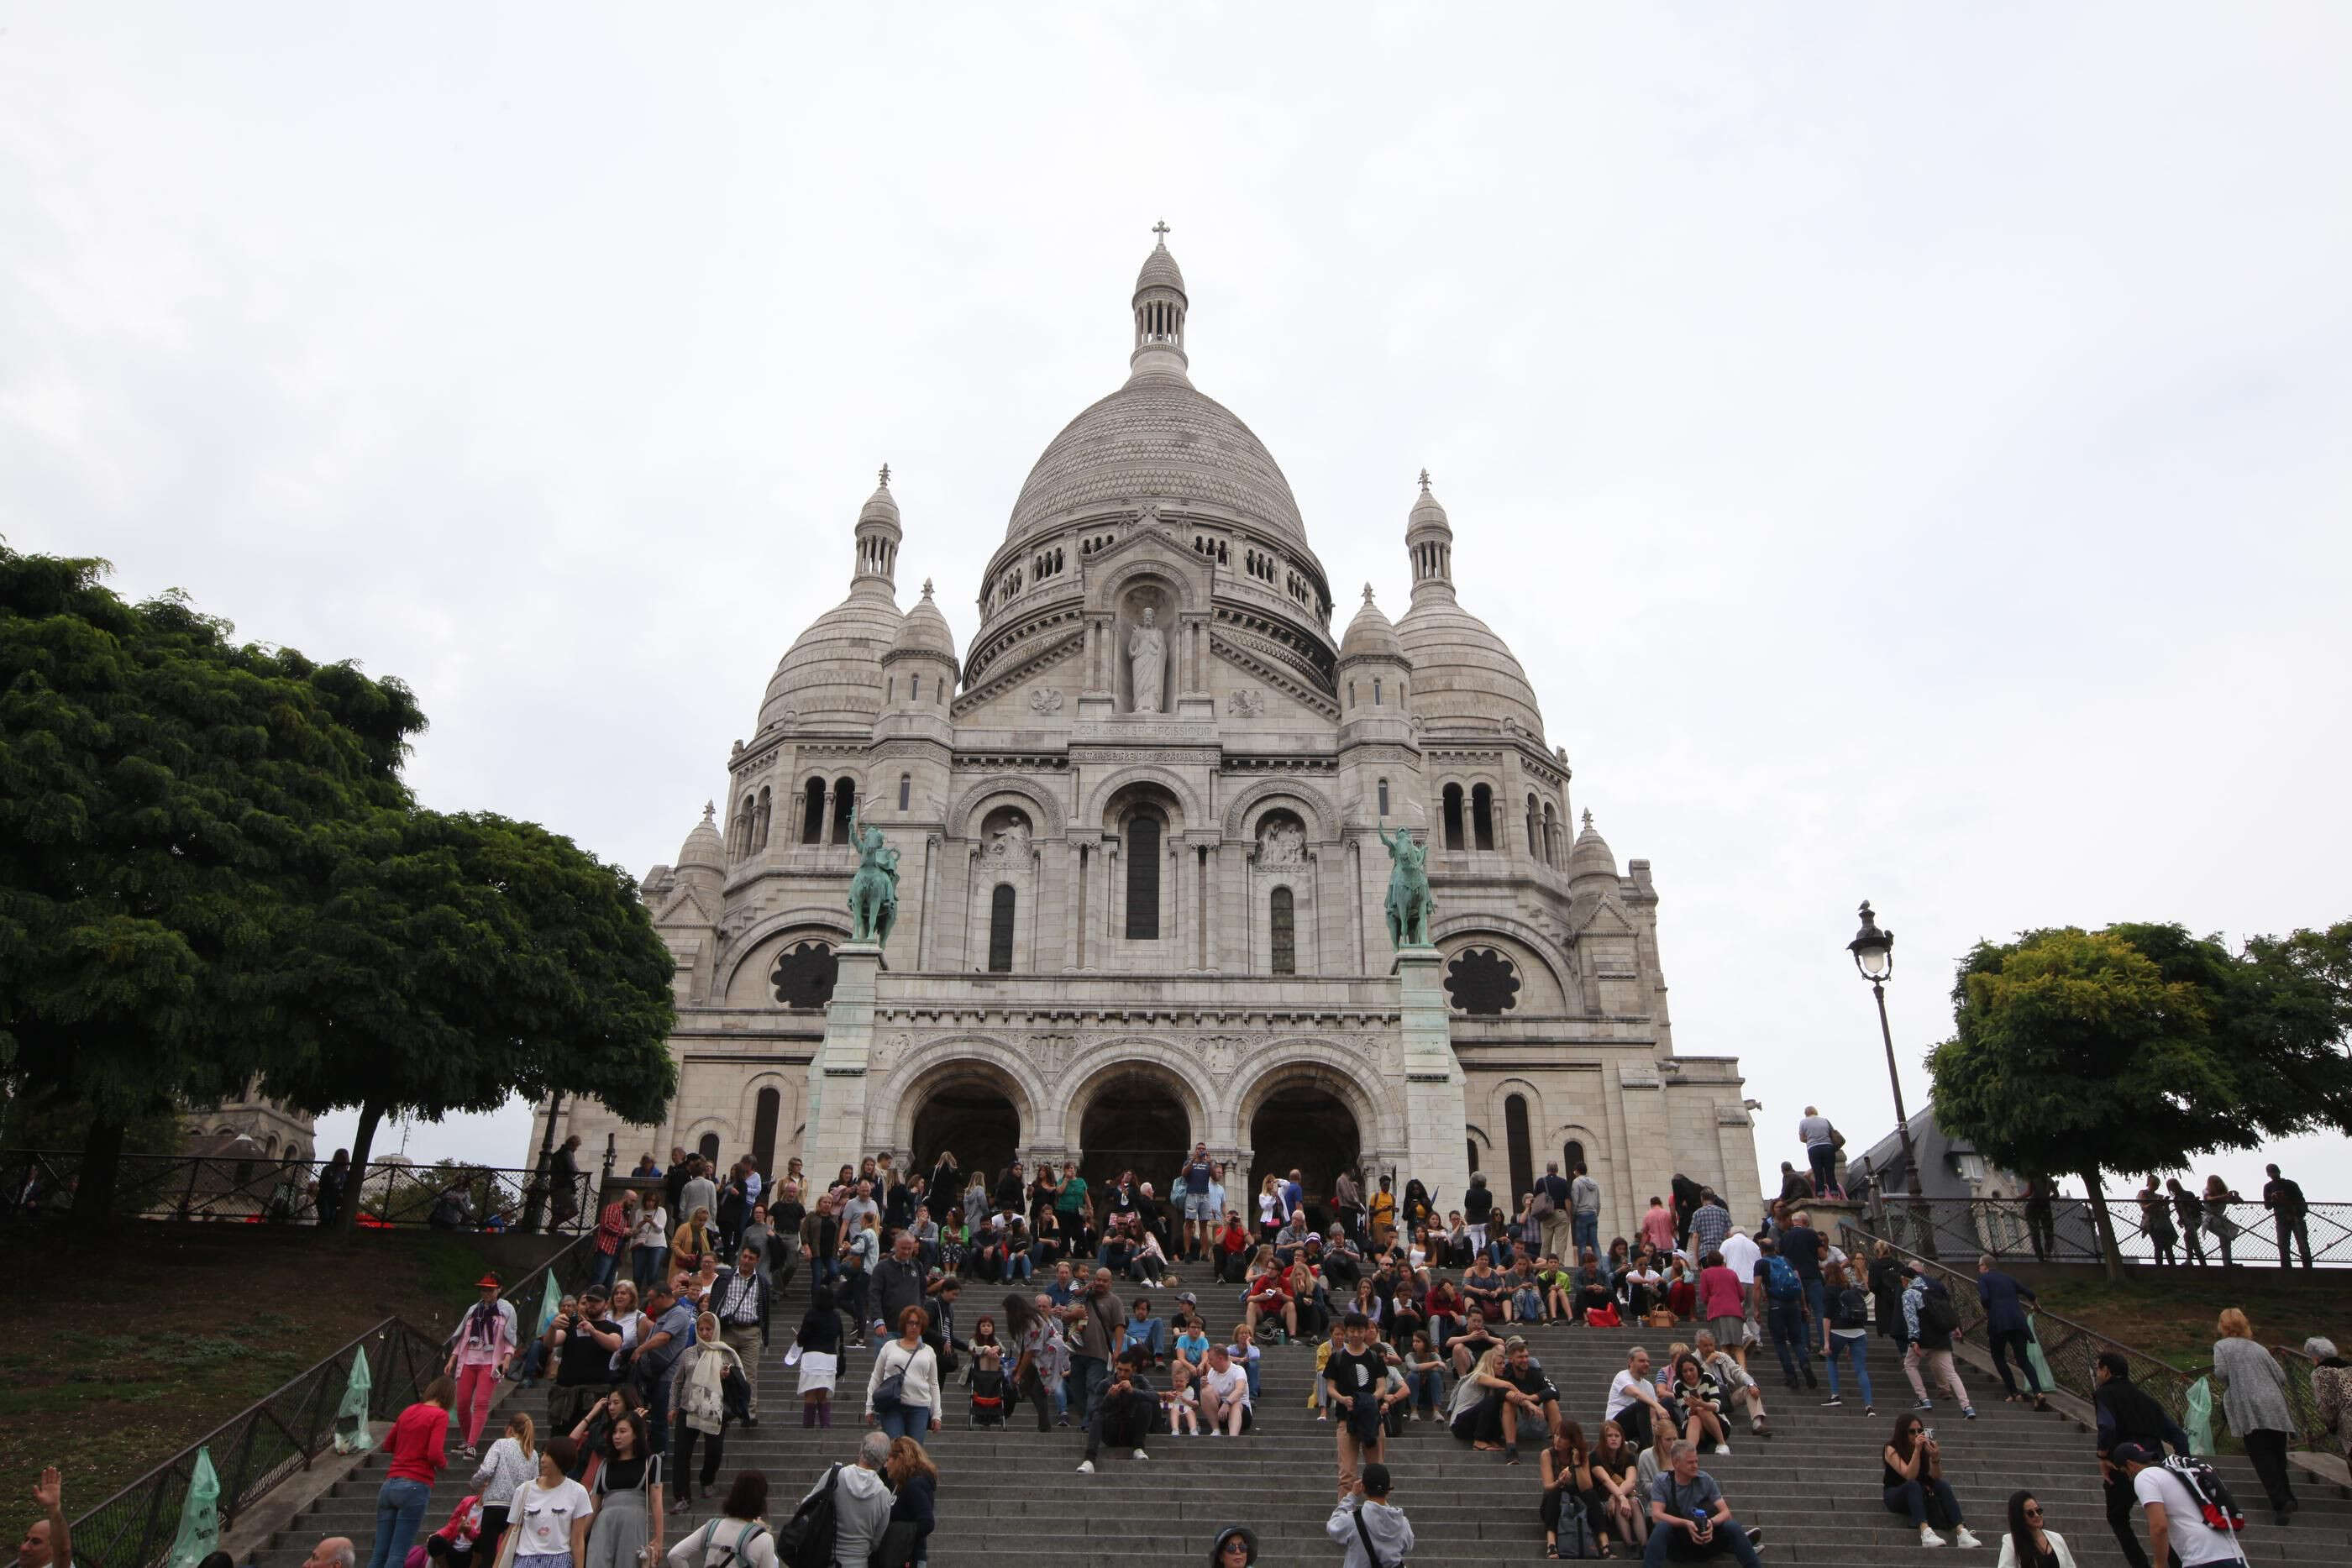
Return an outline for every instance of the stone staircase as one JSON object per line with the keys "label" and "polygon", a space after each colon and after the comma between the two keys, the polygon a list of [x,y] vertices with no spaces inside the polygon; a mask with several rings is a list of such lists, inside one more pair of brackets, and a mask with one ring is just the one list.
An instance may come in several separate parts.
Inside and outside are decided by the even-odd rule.
{"label": "stone staircase", "polygon": [[[965,1391],[957,1386],[929,1448],[942,1474],[930,1560],[939,1568],[1198,1568],[1221,1526],[1238,1523],[1255,1531],[1265,1564],[1339,1562],[1323,1531],[1336,1492],[1333,1427],[1312,1414],[1313,1345],[1266,1346],[1255,1429],[1240,1439],[1155,1435],[1147,1463],[1108,1449],[1092,1477],[1076,1474],[1084,1437],[1075,1427],[1041,1436],[1026,1406],[1003,1430],[970,1430]],[[1752,1355],[1778,1433],[1769,1440],[1735,1432],[1731,1453],[1704,1457],[1743,1524],[1764,1529],[1766,1562],[1872,1568],[1921,1555],[1915,1532],[1881,1503],[1879,1451],[1910,1391],[1882,1340],[1870,1349],[1877,1416],[1865,1416],[1856,1397],[1837,1410],[1820,1407],[1826,1392],[1788,1392],[1768,1352]],[[1981,1418],[1970,1423],[1942,1401],[1932,1416],[1968,1521],[1987,1545],[1958,1559],[1988,1568],[1996,1559],[2010,1491],[2031,1487],[2084,1568],[2123,1563],[2105,1525],[2090,1437],[2068,1418],[2003,1403],[1996,1381],[1963,1368]],[[1543,1557],[1535,1444],[1516,1468],[1454,1440],[1441,1424],[1415,1422],[1388,1446],[1397,1502],[1414,1521],[1420,1563]],[[802,1429],[793,1373],[781,1363],[805,1297],[797,1290],[760,1370],[763,1424],[730,1430],[720,1485],[739,1469],[759,1467],[770,1476],[772,1516],[780,1520],[829,1462],[854,1456],[870,1351],[848,1353],[831,1431]],[[2232,1456],[2221,1468],[2253,1521],[2243,1541],[2253,1565],[2352,1563],[2352,1502],[2312,1481],[2297,1483],[2305,1506],[2289,1529],[2273,1529],[2251,1467]],[[1609,1381],[1636,1343],[1661,1359],[1675,1331],[1535,1328],[1530,1345],[1562,1392],[1564,1414],[1597,1432]],[[383,1462],[379,1456],[333,1488],[253,1559],[254,1568],[295,1568],[320,1535],[350,1534],[365,1560]],[[1216,1326],[1236,1322],[1238,1291],[1185,1270]],[[436,1528],[465,1490],[470,1467],[454,1463],[436,1489],[425,1528]],[[1002,1291],[975,1284],[959,1314],[966,1328]],[[714,1512],[698,1500],[695,1513],[668,1521],[666,1544]]]}

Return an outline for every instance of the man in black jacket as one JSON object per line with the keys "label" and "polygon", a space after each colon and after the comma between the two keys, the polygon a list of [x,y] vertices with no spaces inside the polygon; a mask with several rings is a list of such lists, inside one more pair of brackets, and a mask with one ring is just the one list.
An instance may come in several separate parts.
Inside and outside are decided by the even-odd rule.
{"label": "man in black jacket", "polygon": [[1106,1439],[1118,1447],[1132,1446],[1133,1458],[1147,1460],[1146,1442],[1159,1415],[1158,1400],[1144,1372],[1150,1359],[1148,1354],[1130,1348],[1118,1356],[1116,1373],[1104,1389],[1087,1426],[1085,1457],[1077,1470],[1083,1474],[1095,1474],[1095,1462]]}
{"label": "man in black jacket", "polygon": [[739,1249],[737,1266],[719,1271],[709,1296],[709,1308],[719,1319],[722,1340],[740,1356],[751,1391],[745,1424],[758,1426],[760,1354],[767,1348],[770,1337],[771,1288],[761,1268],[757,1249],[748,1245]]}
{"label": "man in black jacket", "polygon": [[909,1306],[924,1307],[928,1317],[930,1312],[925,1301],[926,1270],[917,1260],[917,1240],[910,1231],[901,1230],[894,1239],[892,1254],[876,1265],[869,1288],[869,1318],[873,1319],[875,1332],[885,1336],[893,1332],[904,1309]]}
{"label": "man in black jacket", "polygon": [[2133,1481],[2123,1467],[2110,1461],[2110,1454],[2117,1445],[2128,1442],[2143,1444],[2162,1453],[2161,1445],[2169,1445],[2176,1453],[2186,1454],[2190,1450],[2186,1433],[2147,1392],[2133,1385],[2129,1362],[2118,1352],[2106,1352],[2098,1356],[2095,1371],[2095,1405],[2097,1425],[2096,1441],[2105,1490],[2105,1514],[2117,1544],[2130,1568],[2153,1568],[2136,1531],[2137,1506]]}
{"label": "man in black jacket", "polygon": [[2291,1268],[2293,1261],[2289,1245],[2291,1240],[2300,1241],[2303,1268],[2308,1270],[2314,1267],[2307,1228],[2307,1203],[2299,1183],[2283,1176],[2279,1166],[2272,1164],[2265,1166],[2268,1178],[2262,1190],[2263,1202],[2272,1213],[2277,1236],[2281,1268]]}

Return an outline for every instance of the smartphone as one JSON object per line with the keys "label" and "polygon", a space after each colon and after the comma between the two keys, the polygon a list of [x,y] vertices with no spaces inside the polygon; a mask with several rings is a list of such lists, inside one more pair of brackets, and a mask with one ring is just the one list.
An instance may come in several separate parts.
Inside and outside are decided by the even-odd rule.
{"label": "smartphone", "polygon": [[1925,1442],[1935,1442],[1937,1434],[1933,1427],[1924,1428],[1922,1436]]}

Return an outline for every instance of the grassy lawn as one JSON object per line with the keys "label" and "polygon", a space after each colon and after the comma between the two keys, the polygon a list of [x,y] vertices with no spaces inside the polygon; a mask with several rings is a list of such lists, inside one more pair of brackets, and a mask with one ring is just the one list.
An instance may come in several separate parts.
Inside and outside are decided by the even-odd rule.
{"label": "grassy lawn", "polygon": [[0,1308],[23,1327],[0,1365],[0,1484],[27,1487],[46,1463],[61,1468],[69,1514],[79,1514],[387,1316],[395,1315],[435,1335],[453,1330],[486,1266],[513,1280],[553,1249],[547,1240],[375,1231],[342,1238],[278,1227],[135,1222],[89,1230],[47,1219],[6,1230],[15,1266],[0,1275]]}
{"label": "grassy lawn", "polygon": [[2352,1276],[2337,1270],[2288,1276],[2274,1269],[2139,1270],[2121,1285],[2090,1278],[2043,1281],[2035,1286],[2045,1308],[2182,1367],[2210,1364],[2217,1317],[2222,1309],[2234,1305],[2247,1313],[2261,1342],[2299,1348],[2305,1337],[2323,1333],[2343,1344],[2352,1338]]}

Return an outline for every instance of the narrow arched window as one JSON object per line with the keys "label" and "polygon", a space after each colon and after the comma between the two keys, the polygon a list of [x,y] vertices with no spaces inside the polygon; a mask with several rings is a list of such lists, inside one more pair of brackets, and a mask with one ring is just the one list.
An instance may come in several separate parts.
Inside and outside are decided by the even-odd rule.
{"label": "narrow arched window", "polygon": [[1475,848],[1483,851],[1493,851],[1496,847],[1494,828],[1493,792],[1489,786],[1482,783],[1475,787],[1472,797],[1474,840]]}
{"label": "narrow arched window", "polygon": [[1507,1140],[1511,1187],[1510,1201],[1514,1211],[1520,1197],[1533,1188],[1532,1152],[1529,1138],[1528,1104],[1523,1095],[1512,1094],[1507,1098],[1505,1105]]}
{"label": "narrow arched window", "polygon": [[824,823],[825,787],[822,779],[812,779],[806,783],[804,794],[805,802],[801,841],[809,844],[821,843]]}
{"label": "narrow arched window", "polygon": [[1382,706],[1383,700],[1383,681],[1377,676],[1373,683],[1375,706]]}
{"label": "narrow arched window", "polygon": [[753,850],[762,852],[767,846],[770,836],[772,816],[772,794],[771,787],[763,786],[760,791],[753,821]]}
{"label": "narrow arched window", "polygon": [[856,815],[857,803],[856,786],[855,779],[845,777],[835,780],[832,841],[838,844],[849,843],[852,824]]}
{"label": "narrow arched window", "polygon": [[715,1165],[718,1159],[721,1143],[716,1132],[703,1134],[698,1143],[698,1150],[705,1160]]}
{"label": "narrow arched window", "polygon": [[1011,883],[999,883],[992,894],[988,954],[988,970],[994,973],[1009,973],[1013,968],[1016,891]]}
{"label": "narrow arched window", "polygon": [[1459,783],[1446,783],[1443,794],[1443,821],[1445,849],[1458,852],[1464,848],[1464,810],[1463,791]]}
{"label": "narrow arched window", "polygon": [[768,1087],[761,1090],[756,1098],[752,1139],[751,1156],[761,1172],[772,1173],[776,1169],[774,1148],[781,1110],[781,1093],[777,1088]]}
{"label": "narrow arched window", "polygon": [[1126,839],[1127,879],[1126,937],[1130,940],[1157,940],[1159,935],[1161,823],[1156,816],[1139,811],[1128,821]]}
{"label": "narrow arched window", "polygon": [[1542,825],[1543,856],[1547,863],[1555,867],[1559,864],[1557,823],[1552,806],[1548,801],[1542,807]]}
{"label": "narrow arched window", "polygon": [[1527,850],[1530,859],[1540,859],[1538,837],[1539,821],[1537,798],[1532,792],[1527,797],[1526,816]]}
{"label": "narrow arched window", "polygon": [[919,675],[910,675],[910,684],[909,695],[910,701],[919,701],[920,683]]}
{"label": "narrow arched window", "polygon": [[898,784],[898,803],[899,810],[904,811],[909,810],[911,798],[911,774],[902,773]]}
{"label": "narrow arched window", "polygon": [[1383,818],[1389,813],[1390,807],[1389,780],[1381,778],[1378,781],[1378,815]]}
{"label": "narrow arched window", "polygon": [[1276,887],[1270,894],[1271,973],[1277,975],[1296,974],[1296,948],[1294,896],[1290,887]]}

